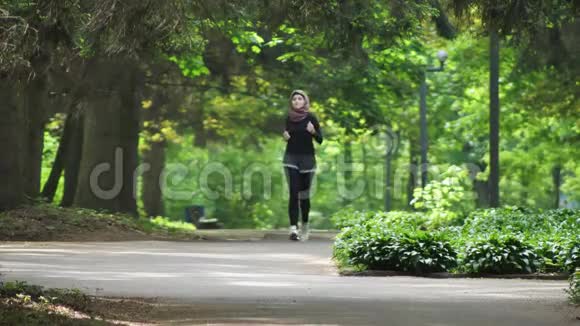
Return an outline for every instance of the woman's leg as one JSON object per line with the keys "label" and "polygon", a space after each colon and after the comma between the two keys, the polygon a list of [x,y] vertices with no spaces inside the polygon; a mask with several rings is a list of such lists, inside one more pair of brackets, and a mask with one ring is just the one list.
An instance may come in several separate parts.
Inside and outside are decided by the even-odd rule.
{"label": "woman's leg", "polygon": [[285,167],[286,176],[289,187],[289,195],[288,212],[291,226],[298,226],[299,206],[299,200],[300,178],[300,172],[296,169]]}
{"label": "woman's leg", "polygon": [[300,190],[299,194],[301,215],[303,224],[307,223],[309,222],[310,200],[310,191],[312,180],[315,172],[311,172],[307,173],[300,173]]}

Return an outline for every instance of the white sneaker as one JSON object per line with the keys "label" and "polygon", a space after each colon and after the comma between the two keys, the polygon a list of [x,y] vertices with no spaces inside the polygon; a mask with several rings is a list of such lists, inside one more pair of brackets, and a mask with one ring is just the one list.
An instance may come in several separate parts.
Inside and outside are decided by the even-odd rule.
{"label": "white sneaker", "polygon": [[289,239],[293,241],[297,241],[300,240],[299,233],[298,235],[298,230],[296,226],[291,226],[290,231]]}
{"label": "white sneaker", "polygon": [[307,241],[309,238],[310,231],[309,227],[309,223],[303,223],[301,226],[301,228],[300,237],[302,241]]}

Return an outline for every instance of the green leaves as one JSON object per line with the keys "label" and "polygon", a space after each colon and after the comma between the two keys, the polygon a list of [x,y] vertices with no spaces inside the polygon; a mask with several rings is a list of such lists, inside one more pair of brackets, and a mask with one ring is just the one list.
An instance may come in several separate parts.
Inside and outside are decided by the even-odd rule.
{"label": "green leaves", "polygon": [[450,270],[456,267],[460,270],[470,273],[491,273],[495,274],[518,273],[532,273],[540,271],[561,271],[572,271],[580,266],[580,235],[577,229],[576,219],[580,211],[576,210],[555,210],[539,213],[532,210],[513,207],[478,211],[470,216],[463,226],[456,226],[434,229],[429,232],[423,231],[430,221],[428,216],[418,213],[396,212],[364,212],[348,210],[334,216],[332,220],[343,228],[336,240],[334,250],[335,256],[341,265],[353,265],[360,268],[381,269],[419,273]]}
{"label": "green leaves", "polygon": [[429,217],[429,226],[434,228],[447,225],[458,223],[474,208],[472,186],[467,171],[456,166],[450,166],[445,173],[443,173],[440,180],[433,180],[424,188],[416,188],[414,192],[414,198],[411,204],[417,209],[424,210]]}
{"label": "green leaves", "polygon": [[465,252],[465,256],[462,262],[463,269],[470,273],[490,273],[499,274],[522,273],[532,273],[538,270],[542,263],[542,261],[532,245],[524,242],[517,238],[509,235],[491,235],[491,236],[481,239],[467,245]]}
{"label": "green leaves", "polygon": [[167,59],[172,62],[176,63],[182,71],[183,76],[193,78],[205,75],[209,75],[209,70],[206,66],[200,53],[197,55],[193,55],[182,57],[172,56]]}
{"label": "green leaves", "polygon": [[236,50],[240,53],[246,53],[251,52],[258,55],[262,51],[261,47],[265,45],[265,41],[256,31],[240,29],[236,29],[229,32],[232,43],[236,46]]}
{"label": "green leaves", "polygon": [[568,293],[570,301],[574,304],[580,304],[580,269],[576,269],[575,273],[572,274],[570,278],[570,286],[568,290],[566,292]]}
{"label": "green leaves", "polygon": [[[429,233],[418,230],[418,225],[426,220],[419,214],[401,212],[383,213],[369,213],[355,212],[356,222],[348,224],[337,238],[334,248],[334,256],[340,263],[353,265],[371,269],[384,269],[417,273],[441,272],[449,270],[457,265],[457,254],[443,235],[436,233]],[[339,217],[334,218],[340,221]]]}

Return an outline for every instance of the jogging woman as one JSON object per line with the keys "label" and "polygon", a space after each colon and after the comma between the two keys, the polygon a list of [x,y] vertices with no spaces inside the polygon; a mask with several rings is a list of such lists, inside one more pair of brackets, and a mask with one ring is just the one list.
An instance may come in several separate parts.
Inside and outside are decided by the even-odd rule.
{"label": "jogging woman", "polygon": [[[310,112],[310,103],[307,95],[304,91],[298,90],[291,92],[288,115],[286,121],[286,125],[283,136],[287,143],[284,155],[283,162],[286,177],[289,187],[289,198],[288,211],[290,222],[290,240],[296,241],[301,240],[308,241],[309,233],[310,188],[316,168],[316,162],[313,141],[314,140],[321,144],[323,139],[319,123],[315,115]],[[302,223],[299,231],[298,227],[299,211],[301,216]]]}

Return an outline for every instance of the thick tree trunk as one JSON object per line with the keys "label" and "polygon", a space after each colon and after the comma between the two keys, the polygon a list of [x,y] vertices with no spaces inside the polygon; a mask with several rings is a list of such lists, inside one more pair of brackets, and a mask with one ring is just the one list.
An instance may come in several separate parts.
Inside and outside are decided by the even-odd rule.
{"label": "thick tree trunk", "polygon": [[128,80],[121,89],[121,103],[120,120],[122,124],[120,137],[122,149],[124,153],[123,158],[123,182],[120,197],[120,211],[129,213],[137,217],[137,195],[134,190],[137,181],[136,176],[136,172],[139,161],[138,147],[139,141],[139,134],[141,127],[141,117],[140,119],[141,106],[136,93],[138,80],[139,79],[137,67],[129,70]]}
{"label": "thick tree trunk", "polygon": [[23,160],[26,156],[27,148],[24,142],[26,130],[25,115],[22,109],[18,106],[17,99],[19,95],[22,96],[19,87],[14,85],[13,81],[5,79],[0,79],[0,150],[2,154],[0,161],[0,211],[11,209],[17,207],[25,202],[25,196],[24,167]]}
{"label": "thick tree trunk", "polygon": [[[162,189],[160,183],[160,177],[165,164],[165,156],[166,140],[156,141],[149,140],[147,149],[142,152],[143,158],[143,164],[145,164],[145,171],[142,175],[142,185],[141,192],[144,209],[147,216],[151,217],[164,215],[164,210],[162,194]],[[148,109],[144,111],[144,120],[150,122],[148,130],[151,134],[156,134],[161,132],[159,125],[164,118],[162,112],[166,112],[165,108],[170,107],[169,111],[173,111],[174,102],[170,101],[165,91],[157,89],[152,96],[153,100],[153,105]]]}
{"label": "thick tree trunk", "polygon": [[71,137],[67,140],[64,161],[64,191],[60,206],[64,207],[69,207],[73,205],[76,188],[78,184],[78,180],[81,158],[82,160],[83,131],[84,117],[82,108],[71,112],[71,124],[69,133]]}
{"label": "thick tree trunk", "polygon": [[74,204],[76,206],[97,209],[104,209],[115,212],[123,212],[136,215],[136,199],[133,194],[135,172],[137,165],[137,153],[139,130],[138,108],[135,102],[134,91],[135,80],[132,67],[127,63],[107,61],[92,62],[88,72],[88,78],[92,84],[92,92],[87,100],[84,121],[82,155]]}
{"label": "thick tree trunk", "polygon": [[160,184],[160,177],[165,164],[165,152],[166,142],[150,142],[150,149],[144,152],[143,162],[150,165],[150,169],[142,175],[142,197],[145,211],[148,216],[164,216],[164,209],[162,197],[162,190]]}
{"label": "thick tree trunk", "polygon": [[490,182],[486,181],[475,180],[474,183],[474,189],[477,195],[477,199],[476,204],[478,208],[485,208],[489,207],[489,183]]}
{"label": "thick tree trunk", "polygon": [[72,108],[68,112],[63,131],[49,177],[43,188],[42,195],[47,201],[52,202],[54,198],[63,170],[65,173],[63,198],[61,200],[61,206],[66,207],[71,206],[73,201],[78,177],[78,171],[81,158],[82,136],[83,138],[82,129],[83,119],[81,111],[76,108],[77,103],[71,103]]}
{"label": "thick tree trunk", "polygon": [[33,80],[26,86],[25,91],[22,97],[23,103],[23,111],[26,116],[26,129],[27,133],[24,139],[26,146],[26,152],[23,161],[24,165],[23,169],[25,186],[25,195],[31,198],[36,198],[40,196],[40,191],[42,164],[42,157],[44,145],[44,125],[46,121],[46,111],[44,106],[47,101],[45,83],[41,80]]}
{"label": "thick tree trunk", "polygon": [[500,203],[499,185],[500,177],[499,146],[500,134],[500,113],[499,90],[500,54],[500,45],[498,31],[492,28],[490,35],[490,130],[490,174],[489,178],[490,196],[490,207],[499,207]]}

